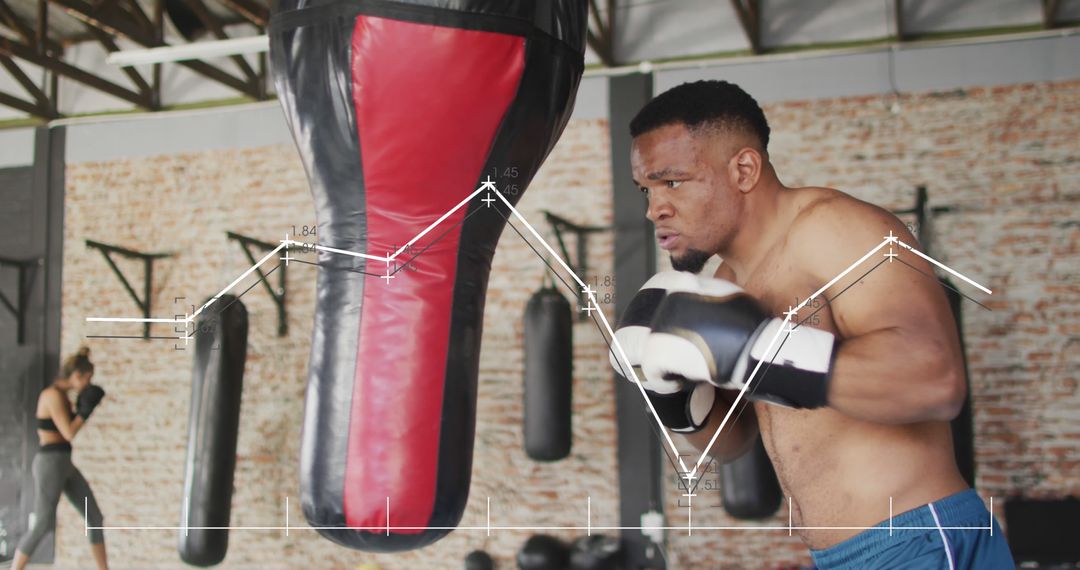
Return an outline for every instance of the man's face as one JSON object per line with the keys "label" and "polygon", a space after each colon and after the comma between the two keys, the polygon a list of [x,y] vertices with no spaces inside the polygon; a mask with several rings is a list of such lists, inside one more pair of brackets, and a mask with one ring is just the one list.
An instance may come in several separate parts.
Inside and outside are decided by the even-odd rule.
{"label": "man's face", "polygon": [[717,135],[691,133],[683,124],[663,126],[640,135],[633,141],[631,163],[634,180],[648,198],[647,218],[654,223],[659,245],[671,255],[673,267],[678,270],[700,272],[708,258],[724,248],[730,241],[742,210],[739,192],[730,184],[728,176],[729,154]]}

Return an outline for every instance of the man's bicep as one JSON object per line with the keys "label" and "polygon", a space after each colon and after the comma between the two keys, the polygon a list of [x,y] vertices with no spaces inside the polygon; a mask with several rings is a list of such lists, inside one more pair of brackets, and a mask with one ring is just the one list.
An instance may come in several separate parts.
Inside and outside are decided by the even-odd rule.
{"label": "man's bicep", "polygon": [[[928,262],[890,239],[828,290],[833,319],[841,341],[830,383],[830,406],[851,417],[878,423],[911,423],[927,421],[948,421],[958,413],[964,394],[962,357],[955,323],[943,289]],[[840,259],[857,260],[883,242],[889,233],[910,246],[917,247],[916,242],[894,216],[867,205],[862,216],[846,215],[842,227],[822,239],[832,247],[833,255],[817,259],[822,265],[833,264],[833,270]],[[835,275],[819,275],[826,282]]]}

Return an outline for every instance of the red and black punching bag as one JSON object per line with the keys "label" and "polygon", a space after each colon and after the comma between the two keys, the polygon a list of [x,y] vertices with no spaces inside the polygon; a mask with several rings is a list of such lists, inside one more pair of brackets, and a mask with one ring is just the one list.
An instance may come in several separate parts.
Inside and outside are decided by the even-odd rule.
{"label": "red and black punching bag", "polygon": [[398,551],[422,547],[446,535],[462,517],[470,482],[482,318],[491,259],[508,214],[503,204],[469,200],[416,242],[409,242],[466,199],[489,177],[512,204],[518,200],[569,120],[582,70],[588,4],[583,0],[279,0],[270,23],[272,69],[278,94],[308,176],[314,201],[319,246],[381,258],[402,250],[393,262],[319,250],[315,315],[301,450],[301,499],[305,517],[321,534],[345,546],[372,551]]}
{"label": "red and black punching bag", "polygon": [[554,287],[545,287],[534,294],[526,304],[524,319],[524,447],[529,458],[539,461],[553,461],[562,459],[569,455],[572,443],[573,328],[572,306]]}

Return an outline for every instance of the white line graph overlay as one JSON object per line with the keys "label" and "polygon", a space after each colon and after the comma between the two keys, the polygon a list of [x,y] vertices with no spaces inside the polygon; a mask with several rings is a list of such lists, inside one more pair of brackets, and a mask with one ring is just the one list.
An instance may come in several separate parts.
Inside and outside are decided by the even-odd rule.
{"label": "white line graph overlay", "polygon": [[[485,191],[493,193],[527,229],[564,271],[568,273],[587,297],[590,310],[595,312],[611,340],[612,348],[622,367],[629,372],[663,437],[682,470],[682,476],[691,484],[706,461],[710,451],[755,379],[765,361],[758,362],[692,469],[684,461],[669,432],[660,420],[635,371],[596,299],[594,292],[499,190],[489,176],[478,188],[394,252],[385,257],[292,240],[287,234],[277,247],[270,251],[192,314],[177,318],[86,317],[86,322],[163,323],[183,324],[187,327],[204,311],[283,249],[286,249],[285,263],[289,262],[288,247],[296,246],[383,262],[387,267],[387,284],[390,276],[389,269],[391,262],[477,196]],[[992,291],[900,240],[890,232],[881,242],[810,296],[786,312],[784,322],[770,341],[764,353],[769,355],[778,341],[792,332],[791,322],[794,315],[886,246],[894,244],[913,253],[989,295]],[[494,200],[488,195],[483,201],[488,208]],[[193,337],[193,332],[182,337],[186,342]],[[897,257],[890,249],[887,258]],[[864,527],[824,527],[850,529]],[[789,527],[765,527],[786,529]]]}
{"label": "white line graph overlay", "polygon": [[[183,531],[187,537],[191,530],[284,531],[286,537],[293,530],[347,530],[386,533],[393,531],[415,531],[436,530],[484,532],[489,537],[492,531],[586,531],[590,536],[593,531],[611,531],[638,530],[643,532],[656,530],[669,531],[685,531],[689,537],[695,531],[787,531],[790,537],[794,531],[848,530],[853,531],[886,531],[890,536],[899,531],[957,530],[962,531],[988,531],[993,534],[994,497],[989,497],[988,526],[897,526],[893,524],[892,497],[889,498],[890,513],[887,527],[884,522],[873,526],[805,526],[793,525],[789,498],[789,517],[787,525],[713,525],[694,526],[689,522],[685,526],[663,525],[615,526],[596,525],[592,523],[591,495],[586,497],[586,525],[557,526],[553,525],[491,525],[491,497],[486,498],[486,521],[484,525],[435,526],[400,526],[387,524],[375,526],[324,526],[312,525],[296,526],[290,524],[289,512],[290,496],[285,496],[285,525],[192,526],[188,524],[186,497],[182,522],[180,526],[169,525],[89,526],[88,518],[84,516],[84,534],[88,535],[90,530],[125,531],[129,530],[152,531]],[[389,497],[387,497],[387,521],[389,521]]]}

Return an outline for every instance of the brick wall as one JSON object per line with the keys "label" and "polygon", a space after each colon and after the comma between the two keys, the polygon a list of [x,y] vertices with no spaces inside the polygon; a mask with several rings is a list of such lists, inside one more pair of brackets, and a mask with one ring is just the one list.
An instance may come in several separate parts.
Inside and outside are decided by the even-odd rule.
{"label": "brick wall", "polygon": [[[86,238],[146,251],[176,253],[155,267],[154,314],[171,316],[217,292],[249,266],[238,245],[225,239],[228,230],[273,242],[295,227],[315,222],[305,176],[292,146],[281,146],[73,164],[67,168],[63,349],[69,353],[85,341],[92,347],[99,380],[110,395],[76,442],[75,460],[93,486],[109,525],[134,526],[179,525],[192,353],[175,350],[173,340],[85,339],[87,334],[138,335],[140,326],[86,323],[87,316],[133,316],[138,311],[98,253],[83,246]],[[613,395],[604,342],[593,323],[575,324],[574,447],[569,459],[541,465],[524,456],[522,434],[522,316],[527,298],[542,285],[545,266],[515,232],[507,228],[495,256],[485,317],[473,482],[463,526],[485,527],[490,496],[492,525],[535,527],[586,525],[587,499],[591,496],[594,525],[618,525]],[[303,524],[298,502],[298,454],[316,274],[310,267],[292,263],[288,270],[290,335],[277,338],[276,309],[261,285],[243,297],[251,318],[231,524],[239,526],[283,525],[285,496],[292,496],[291,524]],[[484,547],[506,567],[530,531],[458,531],[430,548],[408,554],[373,556],[341,548],[309,531],[292,530],[288,539],[279,531],[233,531],[226,566],[233,568],[356,568],[361,562],[375,561],[385,568],[457,568],[469,550]],[[541,233],[546,229],[541,209],[586,225],[611,224],[607,121],[573,121],[518,208]],[[109,531],[107,539],[115,568],[180,568],[175,531]],[[60,510],[57,564],[61,567],[87,561],[81,520],[66,504]],[[612,236],[604,234],[589,238],[591,276],[612,274]],[[133,281],[141,278],[139,267],[120,262]],[[153,335],[174,335],[170,326],[155,325]],[[569,540],[581,533],[553,532]]]}
{"label": "brick wall", "polygon": [[[929,187],[931,205],[955,208],[934,218],[932,254],[995,290],[991,297],[975,296],[992,310],[965,303],[964,321],[974,399],[979,491],[994,496],[998,515],[1008,495],[1060,496],[1080,493],[1080,400],[1077,395],[1080,288],[1076,260],[1080,213],[1080,81],[906,95],[897,114],[881,96],[774,104],[765,107],[774,131],[770,154],[787,185],[828,185],[889,208],[910,207],[917,184]],[[290,146],[69,165],[64,294],[64,350],[73,350],[90,331],[84,316],[133,314],[134,307],[98,255],[81,246],[85,238],[181,254],[161,263],[155,294],[156,314],[169,314],[174,295],[192,302],[214,292],[249,265],[223,235],[227,229],[273,241],[291,227],[314,222],[303,173]],[[521,314],[525,301],[541,282],[543,265],[509,228],[496,253],[485,320],[476,454],[472,490],[463,526],[484,525],[486,497],[492,497],[492,524],[527,526],[584,524],[585,497],[592,496],[593,526],[618,524],[613,409],[603,342],[592,323],[575,325],[575,445],[572,458],[549,466],[528,461],[521,449]],[[171,341],[90,341],[110,397],[77,446],[76,460],[97,490],[109,525],[178,524],[191,354],[173,350]],[[296,462],[312,303],[313,273],[290,267],[290,336],[277,339],[274,306],[258,288],[244,297],[252,322],[233,515],[236,525],[280,524],[285,494],[297,493]],[[234,532],[227,565],[237,568],[274,568],[315,561],[320,568],[355,568],[361,561],[376,560],[385,568],[456,568],[465,552],[481,546],[497,555],[504,569],[529,531],[457,532],[431,548],[405,555],[372,557],[333,546],[312,533]],[[610,184],[606,121],[573,122],[520,206],[539,229],[540,210],[548,209],[584,224],[610,224]],[[667,556],[675,568],[760,568],[809,562],[803,546],[784,531],[696,531],[693,536],[670,532]],[[110,532],[116,568],[177,567],[174,532]],[[85,551],[80,522],[71,507],[63,506],[58,551],[60,564],[73,564]],[[696,499],[695,525],[787,524],[786,508],[769,521],[749,523],[725,517],[716,494]],[[610,237],[592,237],[590,263],[600,277],[612,272]],[[666,470],[668,524],[685,522],[674,471]]]}

